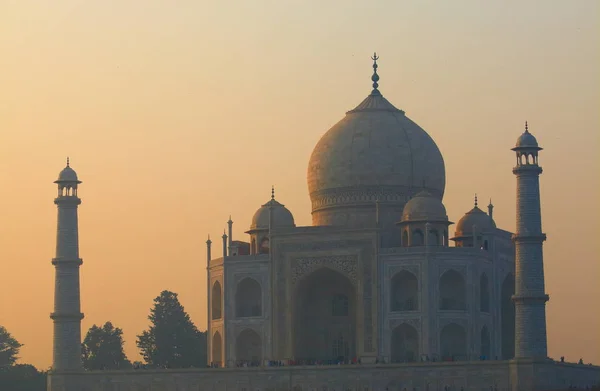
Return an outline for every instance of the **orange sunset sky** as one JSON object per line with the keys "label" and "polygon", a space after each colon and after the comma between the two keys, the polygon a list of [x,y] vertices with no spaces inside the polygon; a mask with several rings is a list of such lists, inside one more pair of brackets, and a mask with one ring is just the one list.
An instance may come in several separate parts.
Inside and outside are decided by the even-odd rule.
{"label": "orange sunset sky", "polygon": [[515,230],[515,184],[513,147],[526,119],[541,145],[543,227],[549,238],[544,247],[547,289],[551,298],[547,306],[550,356],[600,363],[599,205],[600,3],[596,0],[456,1],[379,1],[255,0],[251,1],[69,0],[0,0],[0,322],[24,345],[20,359],[44,369],[51,365],[53,282],[56,215],[54,182],[68,155],[81,180],[80,237],[83,333],[92,325],[111,321],[123,330],[129,359],[140,360],[134,337],[147,327],[152,300],[165,288],[176,292],[199,329],[206,329],[205,242],[208,233],[215,239],[214,256],[220,256],[220,236],[230,214],[234,222],[234,239],[243,239],[254,211],[269,198],[272,183],[276,188],[276,197],[294,213],[297,225],[311,225],[306,179],[308,157],[321,135],[371,92],[371,53],[379,52],[380,91],[433,137],[445,158],[447,182],[444,200],[450,219],[455,222],[472,207],[474,192],[485,205],[491,196],[498,227]]}

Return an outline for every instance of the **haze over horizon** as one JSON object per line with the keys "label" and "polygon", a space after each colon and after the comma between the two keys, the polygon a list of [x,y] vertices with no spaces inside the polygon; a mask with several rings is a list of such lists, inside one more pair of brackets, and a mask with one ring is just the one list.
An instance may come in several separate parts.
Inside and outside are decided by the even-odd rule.
{"label": "haze over horizon", "polygon": [[52,264],[56,235],[55,179],[69,157],[81,180],[79,218],[83,323],[83,337],[91,325],[109,321],[123,329],[129,360],[141,360],[135,345],[136,336],[146,328],[152,300],[164,289],[175,291],[198,328],[206,330],[206,236],[213,235],[213,256],[220,256],[220,237],[230,214],[234,223],[234,239],[243,239],[255,211],[270,198],[271,185],[275,185],[276,198],[293,212],[297,225],[312,224],[305,176],[309,157],[320,136],[371,92],[371,54],[379,53],[380,92],[430,134],[444,155],[447,182],[444,202],[452,222],[472,208],[474,192],[484,205],[492,197],[497,227],[515,231],[514,144],[526,121],[543,149],[540,154],[543,229],[549,237],[544,246],[549,355],[600,364],[600,314],[595,303],[600,299],[598,230],[600,187],[598,150],[600,122],[600,3],[594,0],[566,1],[402,1],[382,0],[375,2],[307,0],[236,2],[130,0],[125,2],[8,0],[0,6],[0,182],[6,187],[0,194],[0,261],[3,269],[0,321],[23,345],[20,362],[46,368],[51,365],[54,270]]}

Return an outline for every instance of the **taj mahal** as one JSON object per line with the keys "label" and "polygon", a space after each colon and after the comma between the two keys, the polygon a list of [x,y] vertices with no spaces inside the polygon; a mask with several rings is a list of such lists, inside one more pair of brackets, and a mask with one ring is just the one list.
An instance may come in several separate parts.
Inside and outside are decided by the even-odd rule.
{"label": "taj mahal", "polygon": [[[429,134],[386,99],[379,90],[378,57],[373,55],[372,92],[322,136],[311,154],[307,172],[308,191],[312,206],[312,226],[296,226],[293,214],[274,193],[256,210],[243,241],[233,237],[233,219],[222,237],[221,257],[213,257],[213,241],[206,240],[207,292],[197,292],[208,300],[207,355],[211,368],[113,371],[84,371],[81,366],[81,320],[79,270],[82,263],[79,255],[77,214],[80,180],[70,164],[60,172],[57,184],[58,227],[56,256],[52,261],[56,269],[53,366],[48,385],[48,391],[261,390],[327,391],[440,390],[556,390],[600,384],[600,367],[557,362],[548,358],[545,307],[549,297],[545,290],[540,192],[540,145],[527,126],[515,136],[512,171],[516,179],[516,226],[513,232],[495,225],[492,203],[481,205],[475,195],[472,209],[453,223],[443,203],[446,178],[443,154]],[[454,236],[447,233],[454,224]]]}

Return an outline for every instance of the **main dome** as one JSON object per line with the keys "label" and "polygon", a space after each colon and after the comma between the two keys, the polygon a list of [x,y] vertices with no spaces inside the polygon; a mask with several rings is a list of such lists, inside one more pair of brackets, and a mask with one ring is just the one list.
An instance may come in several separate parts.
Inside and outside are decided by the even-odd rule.
{"label": "main dome", "polygon": [[309,192],[312,204],[313,225],[364,226],[367,220],[374,221],[375,202],[379,200],[385,211],[396,215],[390,217],[390,225],[399,220],[405,203],[414,195],[425,189],[436,198],[442,199],[445,187],[445,165],[439,149],[431,137],[418,125],[381,95],[378,87],[377,62],[374,62],[373,88],[372,93],[322,136],[313,151],[309,161],[307,178]]}

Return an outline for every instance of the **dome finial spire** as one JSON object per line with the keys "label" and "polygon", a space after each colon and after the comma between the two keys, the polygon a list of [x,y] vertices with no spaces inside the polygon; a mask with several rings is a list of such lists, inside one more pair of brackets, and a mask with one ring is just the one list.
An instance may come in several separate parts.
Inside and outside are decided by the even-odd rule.
{"label": "dome finial spire", "polygon": [[477,193],[475,193],[474,202],[474,206],[477,207],[478,207],[478,200]]}
{"label": "dome finial spire", "polygon": [[371,94],[374,95],[380,95],[378,88],[379,75],[377,74],[377,70],[378,66],[377,61],[379,58],[376,53],[375,51],[374,54],[371,58],[373,61],[373,68],[374,72],[371,79],[372,79],[373,83],[373,90]]}
{"label": "dome finial spire", "polygon": [[66,166],[69,167],[70,167],[70,160],[68,156],[66,159]]}
{"label": "dome finial spire", "polygon": [[273,201],[275,198],[275,194],[274,185],[272,185],[271,194],[271,200]]}
{"label": "dome finial spire", "polygon": [[528,123],[529,122],[525,121],[525,133],[529,133],[528,130]]}

